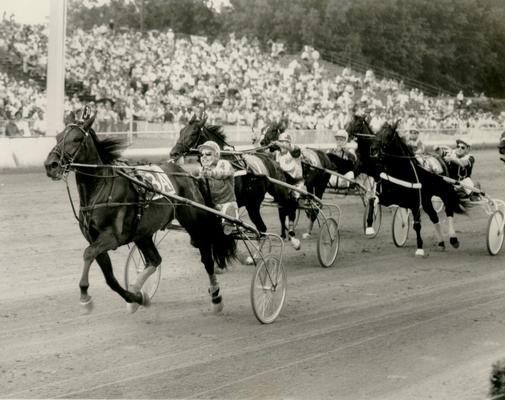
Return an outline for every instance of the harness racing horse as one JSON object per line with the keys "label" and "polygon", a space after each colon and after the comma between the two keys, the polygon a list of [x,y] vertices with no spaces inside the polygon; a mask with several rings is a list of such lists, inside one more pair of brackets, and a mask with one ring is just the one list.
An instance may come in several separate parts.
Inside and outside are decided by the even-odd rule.
{"label": "harness racing horse", "polygon": [[[120,166],[117,161],[121,150],[125,147],[124,140],[116,138],[106,138],[100,141],[91,126],[96,114],[86,119],[69,124],[57,136],[57,143],[49,153],[45,162],[46,175],[54,180],[67,180],[68,171],[74,170],[79,197],[79,212],[77,217],[81,232],[90,244],[84,251],[84,264],[79,284],[81,304],[90,312],[94,306],[88,293],[89,283],[88,275],[92,262],[96,260],[102,271],[108,286],[125,300],[129,311],[134,312],[140,305],[147,306],[151,303],[148,295],[142,291],[142,285],[161,263],[162,259],[153,242],[153,234],[166,226],[176,218],[189,234],[194,244],[198,248],[210,282],[209,293],[216,312],[222,310],[222,299],[214,269],[214,263],[224,269],[237,250],[234,239],[225,235],[218,217],[202,209],[175,203],[164,196],[154,196],[153,191],[137,189],[125,171],[141,172],[142,168],[126,169],[124,163]],[[126,289],[122,287],[115,277],[108,252],[133,241],[144,256],[146,268],[138,276],[136,281]],[[205,200],[200,189],[193,179],[176,164],[164,164],[164,171],[159,168],[150,176],[161,176],[165,178],[164,182],[174,194],[202,204]]]}
{"label": "harness racing horse", "polygon": [[[454,229],[453,218],[454,212],[464,213],[464,208],[452,185],[444,180],[442,176],[433,173],[421,167],[413,153],[398,133],[395,126],[385,124],[375,136],[365,119],[356,115],[348,128],[350,133],[357,137],[360,169],[374,178],[378,184],[378,198],[381,205],[388,206],[394,204],[412,211],[417,241],[416,255],[424,255],[423,242],[421,235],[421,206],[428,215],[436,229],[439,248],[446,249],[439,221],[438,215],[433,206],[432,197],[437,195],[444,204],[449,226],[450,244],[456,248],[460,246]],[[367,223],[371,223],[370,214]]]}
{"label": "harness racing horse", "polygon": [[[296,249],[300,249],[300,243],[292,230],[288,230],[283,222],[287,217],[294,222],[296,216],[297,202],[286,187],[271,182],[269,178],[284,182],[286,181],[284,173],[277,162],[265,154],[251,154],[235,152],[229,152],[233,154],[222,153],[222,158],[229,160],[237,170],[235,178],[235,193],[238,206],[245,207],[252,222],[260,232],[266,232],[266,226],[260,213],[260,209],[266,193],[270,194],[279,207],[278,211],[281,222],[281,237],[286,240],[286,232],[291,243]],[[199,145],[209,140],[216,142],[221,149],[234,149],[226,141],[226,137],[221,126],[215,125],[206,125],[206,116],[199,118],[194,115],[187,125],[181,129],[178,141],[172,149],[169,158],[176,160],[185,155],[189,154],[192,149],[196,149]]]}
{"label": "harness racing horse", "polygon": [[[328,156],[324,151],[317,149],[305,148],[301,150],[303,176],[304,182],[308,193],[314,194],[317,198],[322,199],[324,193],[328,185],[331,175],[323,171],[323,169],[333,169],[335,168]],[[264,147],[269,146],[278,139],[282,132],[275,123],[266,129],[260,142],[260,146]],[[314,223],[317,218],[318,213],[318,209],[308,209],[306,211],[309,218],[309,225],[307,231],[303,234],[302,238],[310,238],[313,228]]]}

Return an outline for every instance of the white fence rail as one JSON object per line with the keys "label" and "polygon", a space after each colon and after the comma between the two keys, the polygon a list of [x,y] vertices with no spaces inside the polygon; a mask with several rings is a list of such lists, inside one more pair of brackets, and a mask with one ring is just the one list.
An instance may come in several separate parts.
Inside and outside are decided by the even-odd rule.
{"label": "white fence rail", "polygon": [[[0,169],[25,168],[41,167],[48,153],[55,143],[55,138],[42,136],[38,137],[5,137],[0,137]],[[175,144],[179,134],[179,130],[174,128],[166,131],[161,130],[140,132],[130,132],[98,133],[102,135],[129,135],[131,146],[124,152],[124,157],[136,161],[157,162],[168,159],[171,147]],[[491,128],[484,129],[450,130],[421,130],[421,138],[427,147],[439,145],[454,145],[457,137],[464,138],[477,147],[489,146],[496,147],[503,129]],[[330,149],[334,144],[334,131],[326,130],[298,130],[290,132],[295,143],[305,146]],[[230,144],[234,145],[239,149],[251,148],[253,133],[250,127],[232,126],[225,126],[224,131]]]}

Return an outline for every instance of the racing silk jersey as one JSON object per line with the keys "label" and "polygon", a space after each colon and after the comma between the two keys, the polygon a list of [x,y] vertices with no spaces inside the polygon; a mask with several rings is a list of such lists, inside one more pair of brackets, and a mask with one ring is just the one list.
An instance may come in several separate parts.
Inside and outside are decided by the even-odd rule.
{"label": "racing silk jersey", "polygon": [[234,188],[234,170],[230,162],[226,160],[218,160],[217,164],[205,170],[210,171],[211,175],[207,180],[209,187],[212,200],[215,205],[220,205],[231,202],[235,202],[236,200]]}
{"label": "racing silk jersey", "polygon": [[468,159],[468,165],[463,167],[453,162],[447,162],[448,171],[449,177],[450,177],[458,181],[471,177],[472,171],[475,161],[474,156],[468,154],[460,158],[460,160],[464,159]]}
{"label": "racing silk jersey", "polygon": [[342,146],[338,146],[332,149],[330,152],[334,154],[340,158],[354,162],[357,160],[356,151],[357,144],[356,146],[354,142],[350,142],[346,143]]}
{"label": "racing silk jersey", "polygon": [[296,181],[303,180],[303,173],[301,160],[301,156],[295,157],[292,155],[292,151],[296,149],[295,145],[287,144],[280,144],[281,151],[277,151],[276,157],[276,161],[280,164],[281,169],[292,177]]}

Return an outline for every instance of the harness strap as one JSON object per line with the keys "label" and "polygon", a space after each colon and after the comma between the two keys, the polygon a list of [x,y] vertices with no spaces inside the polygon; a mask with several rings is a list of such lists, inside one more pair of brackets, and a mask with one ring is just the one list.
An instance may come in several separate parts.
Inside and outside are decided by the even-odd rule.
{"label": "harness strap", "polygon": [[127,202],[123,203],[119,202],[108,202],[106,203],[101,203],[89,206],[80,207],[80,212],[85,212],[93,210],[98,208],[111,207],[129,206],[138,205],[144,205],[148,203],[149,202]]}
{"label": "harness strap", "polygon": [[418,182],[416,183],[412,183],[392,176],[381,171],[380,176],[380,177],[385,180],[403,187],[414,189],[420,189],[422,188],[422,184]]}

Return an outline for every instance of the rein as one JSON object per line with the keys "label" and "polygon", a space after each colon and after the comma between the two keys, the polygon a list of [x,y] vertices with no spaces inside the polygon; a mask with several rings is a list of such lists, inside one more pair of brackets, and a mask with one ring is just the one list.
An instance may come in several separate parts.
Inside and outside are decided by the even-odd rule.
{"label": "rein", "polygon": [[[119,169],[120,175],[99,175],[84,173],[82,171],[74,170],[74,172],[88,176],[106,179],[115,178],[122,176],[128,178],[128,175],[121,173],[121,169],[132,169],[140,171],[146,171],[152,173],[161,173],[161,172],[140,168],[133,166],[102,165],[97,164],[69,163],[68,167],[80,167],[93,168],[97,169],[102,168]],[[146,203],[144,202],[107,202],[85,206],[81,206],[79,211],[86,212],[91,211],[95,209],[108,207],[132,206]],[[68,196],[75,219],[80,223],[82,222],[78,216],[69,187],[67,176],[68,176],[68,171],[64,179]],[[195,179],[197,179],[189,173],[183,172],[173,172],[166,175],[189,177]]]}

